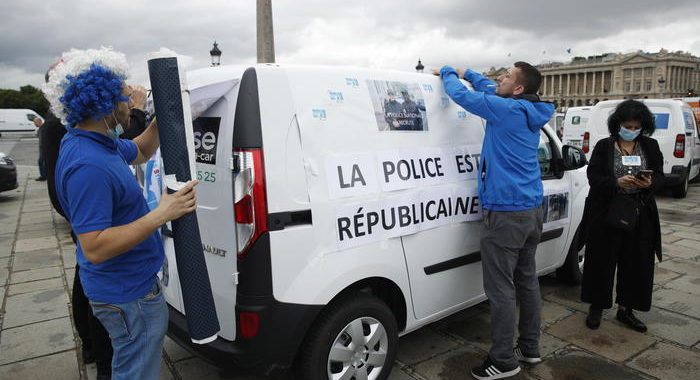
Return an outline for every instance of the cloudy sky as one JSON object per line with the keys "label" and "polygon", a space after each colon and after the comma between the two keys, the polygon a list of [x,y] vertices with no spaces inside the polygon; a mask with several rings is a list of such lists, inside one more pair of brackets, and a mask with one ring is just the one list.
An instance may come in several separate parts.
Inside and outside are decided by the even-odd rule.
{"label": "cloudy sky", "polygon": [[[585,56],[607,52],[657,51],[661,48],[688,51],[700,57],[700,27],[698,23],[700,0],[651,1],[591,0],[564,1],[536,0],[523,1],[479,0],[272,0],[277,63],[343,65],[412,71],[419,56],[427,68],[437,68],[444,64],[458,65],[484,71],[491,66],[507,66],[517,59],[536,63],[568,60],[575,55]],[[0,88],[17,88],[24,84],[41,85],[45,71],[66,49],[111,46],[127,54],[132,70],[132,82],[143,82],[147,79],[146,60],[147,53],[166,47],[192,58],[191,68],[208,66],[211,43],[217,40],[223,53],[222,64],[252,64],[256,62],[255,0],[123,0],[119,1],[83,0],[2,0],[0,6]]]}

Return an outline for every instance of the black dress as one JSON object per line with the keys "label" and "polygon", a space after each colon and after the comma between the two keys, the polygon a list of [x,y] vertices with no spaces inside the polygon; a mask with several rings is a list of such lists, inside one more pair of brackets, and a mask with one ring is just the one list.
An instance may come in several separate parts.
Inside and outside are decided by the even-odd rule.
{"label": "black dress", "polygon": [[586,245],[581,300],[604,309],[612,307],[612,289],[617,268],[616,303],[634,310],[649,311],[651,304],[651,295],[653,287],[654,257],[662,258],[659,217],[654,195],[663,185],[664,180],[663,167],[663,157],[657,141],[645,136],[640,136],[637,141],[645,160],[646,167],[653,171],[651,188],[639,190],[637,196],[642,206],[636,228],[630,232],[624,232],[608,227],[605,222],[606,213],[615,195],[624,192],[617,185],[617,179],[615,173],[615,138],[609,138],[599,141],[594,148],[587,171],[590,188],[584,211],[581,234],[582,240]]}

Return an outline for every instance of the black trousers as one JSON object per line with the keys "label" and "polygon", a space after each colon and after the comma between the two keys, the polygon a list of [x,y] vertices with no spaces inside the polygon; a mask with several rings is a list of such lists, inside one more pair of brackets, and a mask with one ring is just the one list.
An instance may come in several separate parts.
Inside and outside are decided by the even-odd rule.
{"label": "black trousers", "polygon": [[601,226],[606,231],[598,235],[596,241],[587,243],[582,286],[582,301],[589,303],[598,308],[605,309],[612,307],[612,290],[617,276],[615,303],[626,308],[643,311],[650,311],[653,286],[654,263],[655,257],[651,249],[652,245],[652,231],[650,218],[640,217],[636,230],[629,232],[624,232]]}
{"label": "black trousers", "polygon": [[85,348],[92,351],[97,363],[110,363],[113,354],[112,350],[111,341],[107,332],[100,322],[94,315],[90,306],[88,298],[85,295],[80,280],[79,272],[80,268],[77,264],[75,270],[75,274],[72,293],[73,319],[82,343]]}

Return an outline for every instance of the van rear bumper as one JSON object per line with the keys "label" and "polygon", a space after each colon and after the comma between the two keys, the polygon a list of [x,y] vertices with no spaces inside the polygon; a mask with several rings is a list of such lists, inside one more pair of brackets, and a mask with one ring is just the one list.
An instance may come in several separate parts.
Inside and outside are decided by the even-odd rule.
{"label": "van rear bumper", "polygon": [[671,173],[665,173],[665,186],[670,186],[670,187],[678,185],[684,182],[687,176],[688,176],[688,172],[686,167],[681,165],[676,165],[672,167]]}
{"label": "van rear bumper", "polygon": [[[273,300],[266,300],[272,302],[262,302],[255,306],[236,306],[236,316],[241,312],[257,312],[260,317],[260,326],[257,336],[250,338],[242,338],[239,333],[236,341],[229,341],[220,337],[211,343],[200,345],[191,342],[188,332],[186,319],[184,315],[169,305],[169,326],[167,335],[186,350],[224,370],[235,370],[239,373],[262,373],[269,374],[277,370],[291,367],[298,349],[302,342],[308,328],[321,310],[322,305],[307,305],[283,303]],[[239,293],[239,303],[242,297]]]}

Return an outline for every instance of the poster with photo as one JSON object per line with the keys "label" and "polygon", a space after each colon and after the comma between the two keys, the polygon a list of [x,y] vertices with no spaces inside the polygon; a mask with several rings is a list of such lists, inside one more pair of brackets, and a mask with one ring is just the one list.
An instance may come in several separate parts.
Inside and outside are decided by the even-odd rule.
{"label": "poster with photo", "polygon": [[428,121],[426,115],[425,101],[419,84],[391,81],[386,81],[368,80],[367,84],[372,102],[379,131],[428,131]]}
{"label": "poster with photo", "polygon": [[569,192],[560,193],[545,195],[544,204],[544,225],[549,226],[565,221],[569,216]]}

